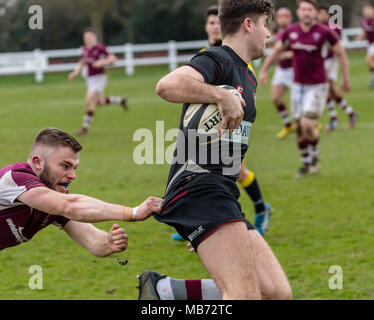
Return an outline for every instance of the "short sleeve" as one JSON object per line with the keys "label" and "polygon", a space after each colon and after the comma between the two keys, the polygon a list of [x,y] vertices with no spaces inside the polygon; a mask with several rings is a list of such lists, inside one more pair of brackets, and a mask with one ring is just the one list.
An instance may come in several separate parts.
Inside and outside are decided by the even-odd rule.
{"label": "short sleeve", "polygon": [[36,187],[46,187],[44,183],[36,176],[32,174],[23,172],[21,171],[12,171],[12,177],[15,183],[19,186],[25,186],[27,191],[28,190],[29,190]]}
{"label": "short sleeve", "polygon": [[327,31],[327,36],[326,36],[328,43],[332,46],[333,46],[339,41],[339,37],[338,37],[337,33],[329,29]]}
{"label": "short sleeve", "polygon": [[9,171],[1,177],[0,182],[0,204],[5,205],[12,205],[19,196],[28,190],[37,187],[46,187],[41,181],[38,177],[32,174],[20,171]]}
{"label": "short sleeve", "polygon": [[100,48],[101,55],[102,54],[106,56],[110,55],[109,54],[109,52],[106,46],[102,45]]}
{"label": "short sleeve", "polygon": [[207,50],[208,51],[201,52],[194,56],[191,61],[187,64],[195,69],[202,74],[204,78],[206,83],[212,84],[216,84],[224,82],[224,80],[230,72],[231,66],[228,59],[225,59],[217,54],[211,51]]}
{"label": "short sleeve", "polygon": [[288,49],[290,46],[290,33],[289,29],[286,29],[279,37],[278,39],[277,37],[277,40],[282,42],[284,46],[286,46]]}
{"label": "short sleeve", "polygon": [[54,216],[56,217],[54,223],[53,221],[53,225],[57,227],[61,230],[65,227],[65,225],[71,220],[63,216]]}

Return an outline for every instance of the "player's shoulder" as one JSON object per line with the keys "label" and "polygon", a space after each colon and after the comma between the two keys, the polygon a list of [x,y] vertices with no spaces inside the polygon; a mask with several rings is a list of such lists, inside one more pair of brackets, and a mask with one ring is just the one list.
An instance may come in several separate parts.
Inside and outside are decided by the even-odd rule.
{"label": "player's shoulder", "polygon": [[38,186],[45,186],[38,177],[33,171],[31,167],[28,163],[23,162],[21,163],[17,163],[9,165],[5,167],[0,170],[0,186],[7,187],[28,186],[27,189],[33,185]]}
{"label": "player's shoulder", "polygon": [[290,24],[288,27],[287,26],[283,32],[284,33],[295,32],[300,30],[300,23],[298,22],[297,22]]}
{"label": "player's shoulder", "polygon": [[325,24],[317,22],[314,26],[314,29],[327,32],[327,31],[331,31],[331,30],[328,24]]}
{"label": "player's shoulder", "polygon": [[28,163],[24,162],[19,162],[21,163],[17,163],[9,165],[1,169],[0,170],[0,177],[7,173],[8,172],[19,172],[27,174],[31,174],[36,176],[31,167]]}
{"label": "player's shoulder", "polygon": [[108,50],[107,46],[101,43],[97,43],[95,47],[94,48],[99,51],[106,51]]}
{"label": "player's shoulder", "polygon": [[223,59],[228,59],[232,58],[230,54],[230,51],[226,49],[226,46],[212,46],[201,52],[203,54],[205,54],[219,57]]}

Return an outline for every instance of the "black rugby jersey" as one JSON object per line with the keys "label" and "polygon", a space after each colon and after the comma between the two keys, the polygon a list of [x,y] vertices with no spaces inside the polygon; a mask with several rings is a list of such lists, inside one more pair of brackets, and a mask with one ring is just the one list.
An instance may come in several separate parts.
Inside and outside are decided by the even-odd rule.
{"label": "black rugby jersey", "polygon": [[186,177],[196,174],[202,174],[211,173],[217,175],[226,177],[235,182],[239,175],[241,163],[248,149],[251,128],[256,118],[256,97],[257,81],[255,76],[248,67],[247,63],[240,58],[229,46],[222,46],[220,47],[212,47],[195,55],[187,65],[191,66],[201,73],[205,80],[205,82],[216,86],[221,85],[227,85],[236,88],[241,94],[246,103],[243,120],[239,128],[230,136],[227,135],[219,139],[210,138],[206,141],[200,137],[192,136],[192,138],[183,131],[183,121],[189,104],[184,104],[181,116],[177,144],[167,184],[166,194],[179,187],[186,182]]}

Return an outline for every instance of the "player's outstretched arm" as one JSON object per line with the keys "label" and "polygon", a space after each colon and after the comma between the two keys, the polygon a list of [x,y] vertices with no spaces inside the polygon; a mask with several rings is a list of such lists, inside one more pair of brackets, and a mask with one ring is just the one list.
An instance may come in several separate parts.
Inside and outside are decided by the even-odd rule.
{"label": "player's outstretched arm", "polygon": [[128,236],[123,228],[122,228],[116,223],[114,224],[108,233],[95,227],[91,224],[74,221],[70,221],[64,226],[64,231],[77,243],[88,250],[93,255],[97,257],[105,257],[115,253],[121,252],[127,249],[128,241]]}
{"label": "player's outstretched arm", "polygon": [[80,74],[85,64],[83,60],[80,60],[78,63],[77,67],[70,73],[69,72],[68,78],[69,80],[73,80],[74,78]]}
{"label": "player's outstretched arm", "polygon": [[109,54],[107,58],[101,59],[96,61],[91,65],[95,68],[101,68],[107,66],[112,65],[117,61],[117,57],[113,54]]}
{"label": "player's outstretched arm", "polygon": [[189,66],[183,66],[168,74],[159,81],[156,88],[156,92],[160,97],[169,102],[176,103],[206,103],[217,104],[223,118],[219,132],[224,129],[234,130],[238,128],[243,118],[244,113],[243,108],[245,104],[244,100],[234,96],[227,90],[205,83],[205,80],[201,73]]}
{"label": "player's outstretched arm", "polygon": [[154,197],[150,197],[143,202],[139,207],[133,208],[127,207],[120,205],[108,203],[100,200],[83,195],[75,194],[66,194],[55,191],[45,187],[37,187],[24,192],[17,200],[32,208],[54,215],[62,215],[69,219],[82,222],[124,221],[141,221],[146,219],[154,213],[159,213],[161,209],[162,199]]}
{"label": "player's outstretched arm", "polygon": [[349,71],[349,60],[346,51],[343,46],[341,41],[338,41],[331,49],[335,55],[336,54],[339,57],[341,70],[342,70],[342,82],[341,87],[345,92],[349,92],[351,88],[350,78]]}
{"label": "player's outstretched arm", "polygon": [[362,33],[356,36],[355,41],[362,41],[367,39],[366,34],[366,33],[363,29]]}
{"label": "player's outstretched arm", "polygon": [[270,53],[265,60],[260,70],[259,77],[259,81],[262,86],[264,86],[267,84],[268,78],[267,72],[270,67],[274,64],[280,59],[281,59],[281,55],[284,51],[286,49],[282,41],[277,41],[275,45]]}

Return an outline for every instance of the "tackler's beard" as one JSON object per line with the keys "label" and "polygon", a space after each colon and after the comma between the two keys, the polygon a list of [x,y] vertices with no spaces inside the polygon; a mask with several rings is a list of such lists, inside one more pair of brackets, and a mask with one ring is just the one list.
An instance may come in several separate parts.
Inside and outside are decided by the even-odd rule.
{"label": "tackler's beard", "polygon": [[51,177],[51,172],[50,168],[47,163],[46,161],[44,167],[40,175],[40,179],[48,188],[53,189],[53,183]]}

